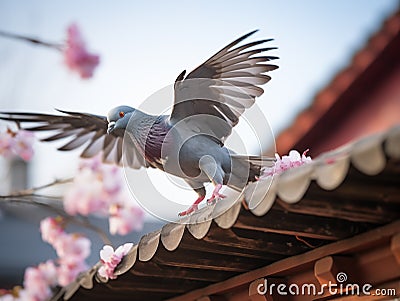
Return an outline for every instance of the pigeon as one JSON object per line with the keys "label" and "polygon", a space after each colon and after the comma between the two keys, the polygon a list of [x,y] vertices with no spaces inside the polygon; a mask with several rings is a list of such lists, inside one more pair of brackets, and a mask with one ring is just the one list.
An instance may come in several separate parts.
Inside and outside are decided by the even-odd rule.
{"label": "pigeon", "polygon": [[269,62],[278,58],[264,53],[277,47],[262,47],[269,39],[258,40],[241,45],[242,41],[254,34],[256,30],[242,36],[223,48],[203,63],[186,75],[186,69],[175,80],[173,106],[170,115],[151,115],[129,106],[119,106],[110,110],[107,116],[59,110],[59,115],[21,112],[0,112],[0,119],[17,122],[18,127],[26,130],[52,132],[51,136],[41,139],[46,142],[69,138],[68,142],[57,149],[64,151],[70,151],[85,145],[80,157],[90,158],[101,153],[103,162],[127,166],[136,169],[143,167],[156,168],[184,179],[187,183],[199,196],[187,210],[179,213],[181,217],[197,211],[199,205],[206,197],[205,183],[212,182],[214,189],[208,203],[225,198],[220,189],[225,185],[238,191],[243,190],[249,182],[257,181],[264,167],[273,164],[274,159],[257,156],[240,155],[229,149],[223,144],[245,110],[253,105],[256,98],[263,94],[264,90],[260,87],[271,79],[266,73],[279,67]]}

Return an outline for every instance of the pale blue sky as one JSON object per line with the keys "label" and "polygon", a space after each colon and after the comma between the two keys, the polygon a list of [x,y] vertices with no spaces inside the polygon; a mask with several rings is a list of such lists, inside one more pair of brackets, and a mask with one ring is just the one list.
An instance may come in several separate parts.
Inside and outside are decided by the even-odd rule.
{"label": "pale blue sky", "polygon": [[[183,69],[190,70],[237,37],[254,29],[261,29],[253,38],[275,38],[274,45],[280,48],[272,53],[281,59],[276,62],[281,68],[271,73],[273,80],[264,86],[266,92],[257,102],[276,134],[289,124],[297,113],[309,104],[314,94],[330,81],[333,75],[348,64],[354,52],[363,46],[369,36],[379,28],[383,19],[393,12],[398,4],[398,0],[274,1],[165,1],[76,1],[50,1],[0,0],[0,30],[36,36],[51,41],[60,41],[64,38],[67,25],[75,20],[79,24],[90,49],[101,54],[101,63],[92,80],[83,81],[63,67],[61,55],[54,51],[20,42],[0,38],[0,110],[16,110],[50,112],[55,108],[96,113],[105,115],[110,108],[122,104],[137,106],[154,92],[172,83]],[[54,145],[37,145],[37,156],[32,166],[33,184],[44,183],[56,177],[70,176],[74,173],[77,154],[56,153]],[[247,144],[251,146],[256,143],[250,137]]]}

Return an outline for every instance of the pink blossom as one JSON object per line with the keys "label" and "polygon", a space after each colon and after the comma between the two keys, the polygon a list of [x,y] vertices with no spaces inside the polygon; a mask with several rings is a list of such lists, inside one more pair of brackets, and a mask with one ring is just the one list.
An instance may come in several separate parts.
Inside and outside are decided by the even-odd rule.
{"label": "pink blossom", "polygon": [[24,281],[24,287],[26,295],[29,297],[29,300],[36,300],[40,301],[42,300],[46,300],[52,295],[51,286],[55,286],[56,272],[55,264],[51,261],[47,261],[46,263],[41,264],[37,267],[29,267],[25,270]]}
{"label": "pink blossom", "polygon": [[125,235],[133,230],[138,230],[142,228],[143,220],[143,211],[138,207],[134,205],[124,185],[124,180],[118,167],[101,163],[101,156],[97,156],[91,159],[82,160],[79,171],[75,178],[72,186],[66,194],[64,198],[64,207],[67,213],[72,215],[79,214],[83,215],[96,214],[105,216],[109,215],[110,234],[116,234]]}
{"label": "pink blossom", "polygon": [[98,155],[92,159],[82,160],[78,174],[75,176],[73,185],[69,191],[65,194],[64,201],[64,207],[67,213],[72,215],[79,214],[87,216],[92,213],[103,215],[107,215],[109,206],[119,200],[121,192],[123,179],[118,168],[110,165],[102,164]]}
{"label": "pink blossom", "polygon": [[120,193],[121,192],[123,179],[120,173],[120,171],[117,166],[104,165],[102,176],[102,180],[104,187],[105,192],[111,195],[116,195]]}
{"label": "pink blossom", "polygon": [[56,250],[59,259],[55,262],[50,260],[40,264],[36,267],[29,267],[25,270],[24,281],[24,288],[18,291],[18,296],[15,297],[8,292],[4,293],[0,291],[0,301],[18,300],[31,301],[44,301],[49,299],[53,293],[52,291],[57,285],[66,286],[76,279],[78,274],[88,269],[85,259],[90,255],[90,249],[91,243],[89,239],[79,234],[75,233],[69,234],[64,231],[64,220],[59,217],[55,218],[49,217],[41,221],[40,228],[43,240],[50,243]]}
{"label": "pink blossom", "polygon": [[92,77],[95,69],[99,63],[99,56],[92,54],[87,51],[85,43],[83,40],[80,30],[76,24],[71,24],[67,30],[67,42],[66,47],[64,51],[64,56],[66,65],[73,71],[79,72],[80,77],[84,79]]}
{"label": "pink blossom", "polygon": [[59,258],[57,262],[56,275],[52,277],[53,281],[52,286],[56,285],[57,283],[62,286],[68,285],[72,281],[74,280],[79,273],[85,271],[88,267],[84,260],[90,255],[91,241],[82,235],[77,233],[65,233],[63,226],[64,222],[62,218],[50,218],[50,217],[41,221],[40,227],[43,240],[50,243],[56,251]]}
{"label": "pink blossom", "polygon": [[144,215],[143,211],[138,207],[131,204],[125,204],[120,205],[116,204],[110,207],[109,228],[110,233],[114,235],[114,234],[125,235],[134,230],[138,231],[142,229],[143,225],[143,221]]}
{"label": "pink blossom", "polygon": [[57,285],[56,271],[56,267],[53,261],[51,260],[47,260],[46,262],[42,263],[41,262],[38,266],[39,271],[42,273],[42,276],[45,280],[50,286],[54,286]]}
{"label": "pink blossom", "polygon": [[58,255],[63,261],[75,263],[76,262],[83,262],[90,255],[91,241],[85,237],[81,235],[77,234],[69,234],[65,233],[60,235],[53,245]]}
{"label": "pink blossom", "polygon": [[27,291],[29,296],[31,296],[33,300],[46,300],[51,295],[51,291],[50,287],[43,277],[42,276],[42,275],[38,269],[33,267],[30,267],[25,270],[24,282],[24,286]]}
{"label": "pink blossom", "polygon": [[15,132],[9,129],[5,132],[0,134],[0,155],[1,155],[7,158],[12,158],[18,156],[26,161],[30,161],[33,155],[33,150],[32,146],[34,139],[34,135],[30,132],[22,130]]}
{"label": "pink blossom", "polygon": [[24,160],[27,161],[31,160],[33,156],[33,150],[32,145],[34,140],[34,136],[32,132],[30,132],[21,130],[16,133],[16,134],[14,138],[13,148],[14,152]]}
{"label": "pink blossom", "polygon": [[0,294],[0,301],[12,301],[16,300],[12,294]]}
{"label": "pink blossom", "polygon": [[307,156],[306,155],[308,151],[308,150],[304,151],[302,155],[297,151],[295,150],[291,150],[288,155],[282,156],[282,158],[277,154],[275,154],[276,160],[276,161],[273,167],[271,167],[264,169],[261,178],[276,175],[274,174],[279,174],[286,170],[303,165],[312,161],[311,157]]}
{"label": "pink blossom", "polygon": [[11,131],[6,131],[8,132],[0,133],[0,155],[6,158],[12,158],[14,155],[13,150],[12,152],[13,137],[10,132]]}
{"label": "pink blossom", "polygon": [[18,298],[14,299],[14,301],[38,301],[36,300],[35,300],[30,296],[28,291],[26,289],[22,289],[18,291]]}
{"label": "pink blossom", "polygon": [[42,237],[42,240],[51,244],[54,244],[59,237],[64,233],[64,230],[62,226],[63,220],[63,219],[59,217],[55,218],[51,217],[47,217],[40,222],[40,229]]}
{"label": "pink blossom", "polygon": [[69,284],[76,279],[76,278],[79,274],[80,273],[85,271],[89,268],[88,267],[86,263],[82,261],[72,262],[68,260],[66,262],[63,258],[59,260],[59,265],[57,269],[57,276],[58,284],[61,286],[65,286]]}
{"label": "pink blossom", "polygon": [[118,277],[113,273],[116,267],[121,261],[124,256],[127,255],[133,246],[133,243],[127,243],[121,246],[120,246],[114,251],[113,247],[109,245],[105,245],[101,251],[100,250],[100,255],[101,261],[103,265],[99,268],[98,272],[100,276],[109,279],[115,279]]}
{"label": "pink blossom", "polygon": [[91,169],[84,168],[74,178],[73,186],[66,193],[64,197],[64,208],[67,213],[71,215],[80,214],[86,216],[92,213],[106,214],[108,208],[108,204],[112,198],[104,189],[102,181],[98,174],[94,173]]}
{"label": "pink blossom", "polygon": [[89,159],[84,159],[80,160],[79,165],[79,169],[82,170],[86,168],[87,168],[91,170],[95,173],[101,172],[102,168],[103,168],[102,155],[103,154],[99,154]]}

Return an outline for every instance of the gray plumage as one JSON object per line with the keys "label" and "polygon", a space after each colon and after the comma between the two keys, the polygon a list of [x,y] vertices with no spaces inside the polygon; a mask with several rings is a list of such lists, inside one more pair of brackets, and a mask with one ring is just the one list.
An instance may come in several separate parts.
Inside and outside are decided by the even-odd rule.
{"label": "gray plumage", "polygon": [[67,151],[87,144],[81,155],[85,158],[92,157],[102,152],[104,162],[127,165],[133,168],[154,167],[182,178],[200,195],[194,206],[204,199],[205,193],[204,183],[211,181],[216,185],[212,198],[218,197],[221,185],[226,185],[241,191],[249,181],[255,181],[259,175],[262,166],[271,162],[261,157],[238,155],[224,146],[225,139],[231,134],[233,127],[237,124],[242,113],[254,103],[255,99],[264,92],[260,86],[269,81],[270,77],[266,73],[279,67],[268,62],[277,57],[260,55],[267,51],[276,48],[263,48],[258,46],[271,40],[261,40],[237,46],[242,41],[254,33],[253,31],[232,42],[191,72],[185,77],[186,71],[182,72],[175,81],[174,90],[174,105],[171,115],[153,116],[128,106],[122,106],[112,109],[107,117],[84,113],[60,111],[63,115],[6,112],[0,113],[0,119],[14,121],[19,124],[36,123],[35,127],[23,127],[27,130],[38,131],[54,131],[53,135],[41,140],[50,141],[73,137],[58,150]]}

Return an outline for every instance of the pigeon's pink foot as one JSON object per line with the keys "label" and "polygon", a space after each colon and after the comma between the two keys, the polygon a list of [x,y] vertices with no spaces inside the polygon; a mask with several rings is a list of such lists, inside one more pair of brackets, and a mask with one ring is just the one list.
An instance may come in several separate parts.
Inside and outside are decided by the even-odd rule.
{"label": "pigeon's pink foot", "polygon": [[214,189],[212,194],[211,198],[207,200],[208,205],[209,204],[213,203],[216,198],[225,198],[226,196],[218,192],[221,190],[221,189],[223,185],[221,184],[217,184]]}
{"label": "pigeon's pink foot", "polygon": [[202,201],[204,200],[205,196],[199,196],[196,200],[188,209],[184,211],[179,213],[178,216],[180,216],[180,217],[188,215],[198,210],[198,204]]}

